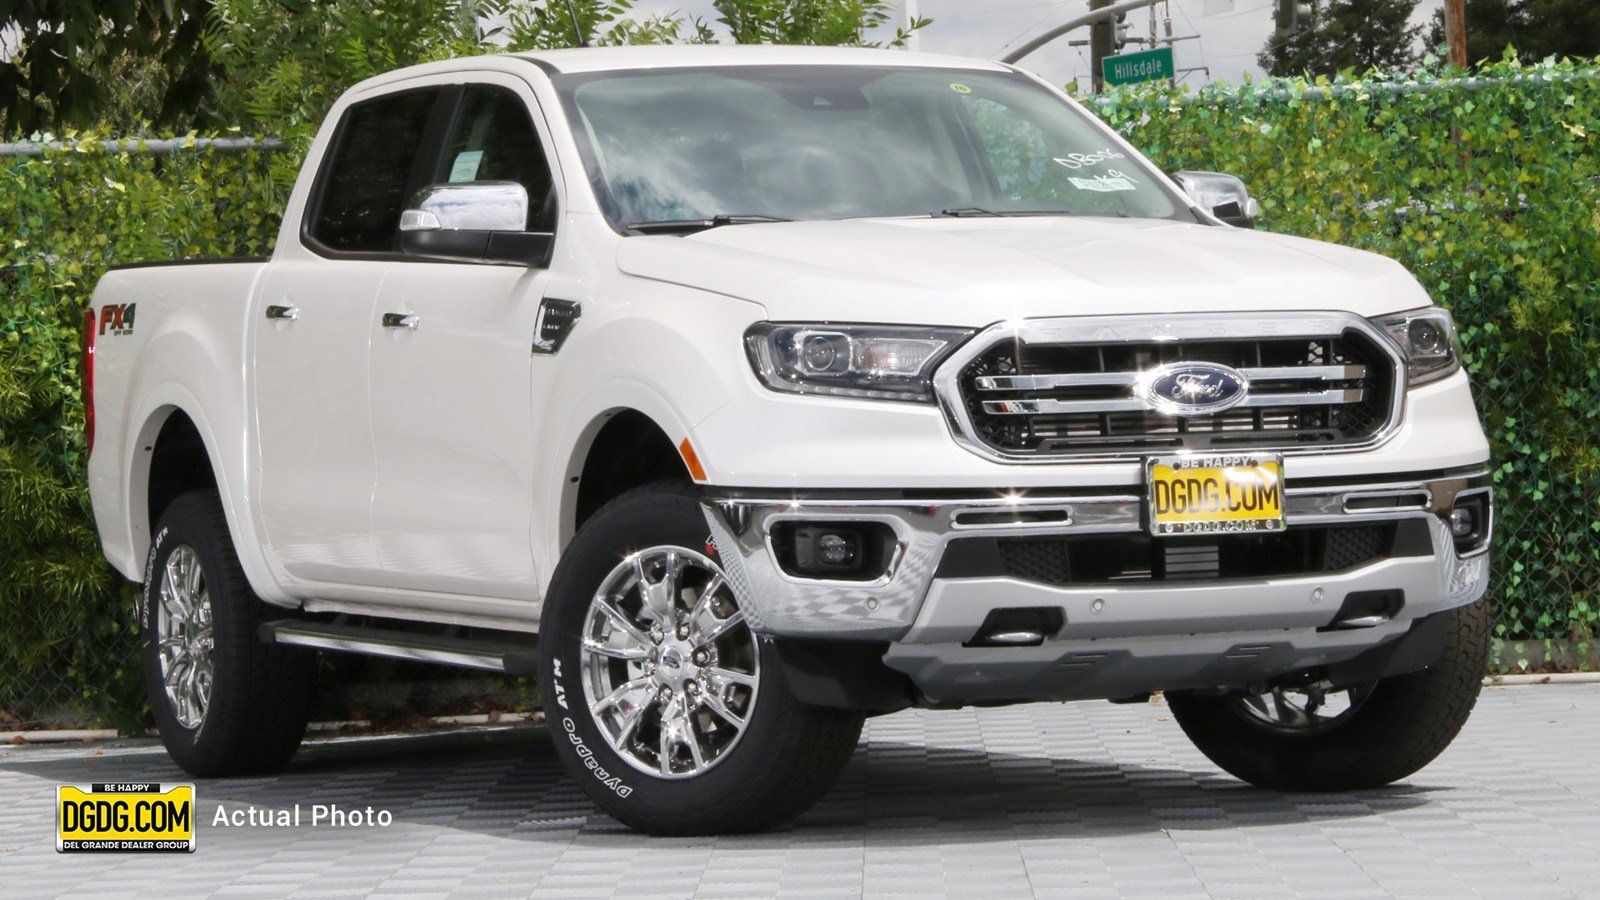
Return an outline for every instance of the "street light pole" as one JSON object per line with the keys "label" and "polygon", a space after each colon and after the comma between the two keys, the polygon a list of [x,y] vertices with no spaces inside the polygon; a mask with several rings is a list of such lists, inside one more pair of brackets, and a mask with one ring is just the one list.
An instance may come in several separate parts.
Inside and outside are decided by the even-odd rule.
{"label": "street light pole", "polygon": [[[1103,60],[1108,56],[1113,55],[1113,36],[1115,28],[1113,18],[1109,15],[1091,24],[1090,42],[1091,56],[1091,84],[1093,92],[1098,93],[1104,88]],[[1090,11],[1096,11],[1108,7],[1113,0],[1089,0]]]}
{"label": "street light pole", "polygon": [[1162,0],[1123,0],[1074,18],[1066,22],[1051,28],[1001,57],[1001,62],[1014,64],[1046,44],[1075,29],[1094,22],[1112,17],[1119,13],[1140,9],[1162,2]]}

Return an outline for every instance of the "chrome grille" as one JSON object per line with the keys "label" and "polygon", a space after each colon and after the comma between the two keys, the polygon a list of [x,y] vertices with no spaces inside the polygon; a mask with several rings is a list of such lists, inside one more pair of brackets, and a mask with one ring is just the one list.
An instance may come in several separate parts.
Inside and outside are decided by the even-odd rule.
{"label": "chrome grille", "polygon": [[[1220,330],[1180,316],[1163,323],[1143,320],[1092,319],[1081,325],[1025,326],[978,338],[940,371],[941,398],[959,434],[976,447],[1010,459],[1042,459],[1081,454],[1131,455],[1182,450],[1320,449],[1365,445],[1379,438],[1399,418],[1399,359],[1395,349],[1362,318],[1341,314],[1288,318],[1228,314]],[[1214,414],[1172,415],[1150,408],[1139,389],[1144,375],[1163,365],[1188,362],[1214,363],[1236,369],[1249,381],[1248,395],[1240,405]]]}

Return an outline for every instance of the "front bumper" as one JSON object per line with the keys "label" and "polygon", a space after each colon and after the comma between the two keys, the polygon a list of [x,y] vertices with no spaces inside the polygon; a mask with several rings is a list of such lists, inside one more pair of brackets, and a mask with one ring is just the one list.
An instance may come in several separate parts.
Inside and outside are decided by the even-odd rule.
{"label": "front bumper", "polygon": [[[1019,699],[1126,696],[1156,689],[1236,685],[1286,672],[1343,661],[1406,633],[1420,618],[1476,601],[1487,589],[1488,544],[1458,555],[1444,519],[1462,496],[1492,492],[1486,470],[1476,468],[1412,477],[1292,483],[1285,490],[1287,525],[1342,525],[1420,520],[1428,524],[1429,552],[1381,559],[1346,571],[1257,579],[1056,585],[1012,577],[953,577],[937,575],[950,541],[968,538],[1143,534],[1144,502],[1141,491],[1045,492],[956,496],[917,492],[898,497],[839,492],[811,496],[709,490],[702,505],[722,564],[754,630],[774,636],[890,642],[884,662],[911,677],[921,695],[933,702],[992,702]],[[802,522],[882,522],[895,532],[895,546],[885,575],[870,583],[797,578],[779,567],[771,544],[775,525]],[[992,609],[1045,606],[1061,610],[1065,624],[1050,639],[1031,647],[967,647]],[[1361,591],[1403,591],[1403,605],[1393,616],[1362,628],[1328,630],[1345,596]]]}

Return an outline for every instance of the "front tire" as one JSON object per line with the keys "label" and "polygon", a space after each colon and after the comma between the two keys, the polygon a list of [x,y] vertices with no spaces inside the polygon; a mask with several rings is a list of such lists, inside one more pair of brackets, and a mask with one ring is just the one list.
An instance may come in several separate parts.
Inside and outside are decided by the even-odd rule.
{"label": "front tire", "polygon": [[173,760],[187,772],[200,778],[265,774],[281,768],[297,750],[307,723],[314,656],[304,651],[262,643],[257,632],[272,610],[253,594],[238,562],[220,500],[213,491],[195,491],[176,498],[160,517],[148,560],[140,606],[146,691],[162,741]]}
{"label": "front tire", "polygon": [[799,815],[825,793],[854,750],[864,718],[859,713],[805,705],[791,696],[774,648],[752,632],[709,543],[707,525],[691,486],[664,482],[634,490],[612,501],[583,526],[563,556],[551,584],[540,631],[540,685],[549,726],[564,764],[601,809],[633,828],[659,836],[762,831]]}
{"label": "front tire", "polygon": [[1200,751],[1224,770],[1253,785],[1282,791],[1331,792],[1378,788],[1406,778],[1432,761],[1451,743],[1466,722],[1480,692],[1488,657],[1489,616],[1485,599],[1441,614],[1449,617],[1441,660],[1425,670],[1383,679],[1342,692],[1342,709],[1325,705],[1334,701],[1322,697],[1310,710],[1293,695],[1312,697],[1315,684],[1262,696],[1238,695],[1216,696],[1172,695],[1168,700],[1175,719]]}

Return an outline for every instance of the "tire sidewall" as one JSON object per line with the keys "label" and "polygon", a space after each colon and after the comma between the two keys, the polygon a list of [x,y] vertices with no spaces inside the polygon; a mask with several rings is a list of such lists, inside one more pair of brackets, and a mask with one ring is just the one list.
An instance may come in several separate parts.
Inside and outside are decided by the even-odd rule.
{"label": "tire sidewall", "polygon": [[768,641],[757,638],[761,670],[756,703],[739,743],[709,771],[691,778],[661,779],[640,771],[615,752],[589,712],[584,693],[579,651],[590,602],[603,581],[629,552],[647,547],[669,545],[699,551],[721,565],[708,539],[708,527],[694,500],[682,494],[636,496],[603,510],[581,530],[564,555],[553,578],[540,633],[540,687],[552,740],[583,788],[603,808],[625,821],[670,816],[699,804],[714,805],[714,799],[751,782],[773,753],[780,752],[781,719],[797,704],[783,680],[780,660]]}

